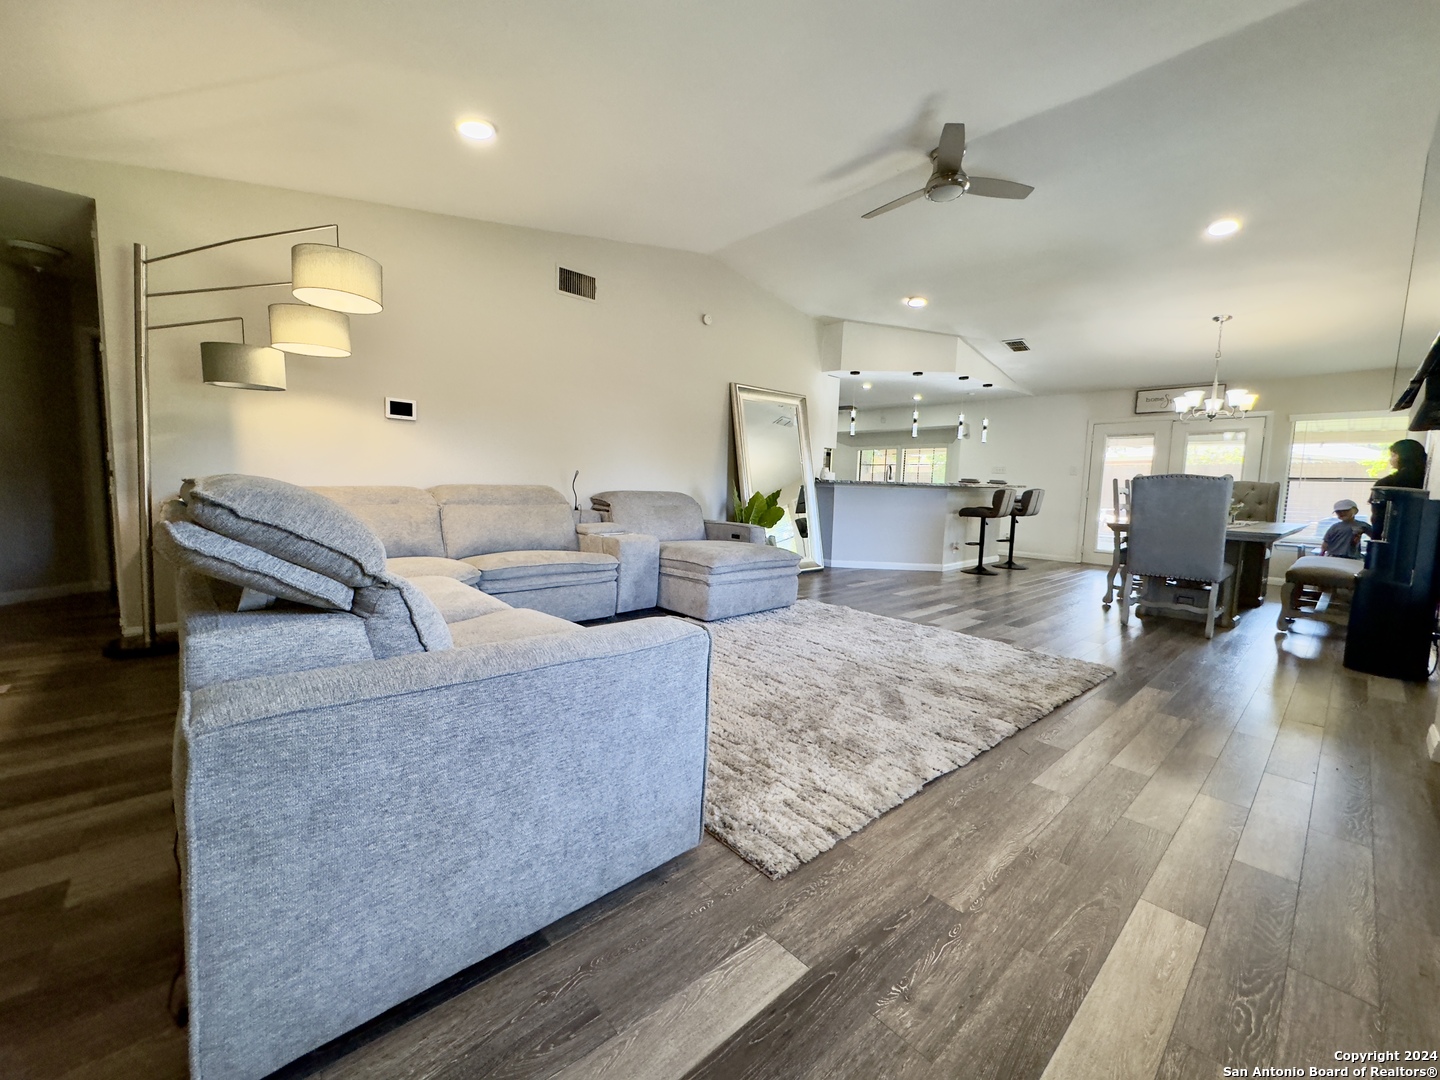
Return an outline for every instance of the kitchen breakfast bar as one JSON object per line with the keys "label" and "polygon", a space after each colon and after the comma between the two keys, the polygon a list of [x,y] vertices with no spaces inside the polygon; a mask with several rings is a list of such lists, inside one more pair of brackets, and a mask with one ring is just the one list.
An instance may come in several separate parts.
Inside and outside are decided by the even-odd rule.
{"label": "kitchen breakfast bar", "polygon": [[[967,483],[937,484],[817,480],[816,497],[827,566],[842,568],[926,570],[954,570],[974,561],[974,550],[964,547],[970,536],[967,519],[957,516],[959,508],[989,505],[999,485]],[[997,544],[987,551],[987,557],[1001,550]],[[987,548],[994,541],[987,537]]]}

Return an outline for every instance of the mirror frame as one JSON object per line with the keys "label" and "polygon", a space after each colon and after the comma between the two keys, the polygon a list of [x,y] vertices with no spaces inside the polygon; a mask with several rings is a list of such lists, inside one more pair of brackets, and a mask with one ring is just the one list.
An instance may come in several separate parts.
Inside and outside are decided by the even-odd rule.
{"label": "mirror frame", "polygon": [[796,412],[806,506],[805,520],[808,555],[802,554],[799,569],[803,572],[823,569],[823,539],[821,534],[806,403],[804,396],[736,383],[731,383],[731,405],[737,482],[741,501],[748,501],[754,492],[749,473],[749,452],[743,421],[743,405],[746,400],[796,406]]}

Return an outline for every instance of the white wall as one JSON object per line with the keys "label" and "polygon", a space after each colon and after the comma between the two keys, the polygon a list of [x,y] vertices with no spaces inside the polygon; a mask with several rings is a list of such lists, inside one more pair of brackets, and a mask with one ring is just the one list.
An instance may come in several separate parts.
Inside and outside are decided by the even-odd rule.
{"label": "white wall", "polygon": [[[339,221],[343,244],[377,258],[385,272],[385,312],[352,319],[353,356],[342,361],[291,357],[288,393],[259,393],[207,387],[199,379],[198,341],[226,337],[226,329],[161,331],[152,335],[152,440],[156,497],[175,490],[183,477],[226,471],[256,472],[304,484],[486,482],[544,483],[568,492],[572,471],[580,468],[580,495],[618,486],[688,491],[713,515],[726,507],[730,449],[728,384],[734,381],[806,395],[814,417],[835,415],[838,385],[820,372],[817,324],[707,256],[526,229],[186,175],[0,150],[0,174],[83,194],[96,199],[110,421],[119,455],[121,598],[128,626],[138,621],[132,356],[131,245],[144,241],[151,256],[233,236]],[[152,267],[151,290],[284,279],[292,237],[229,248]],[[154,301],[151,323],[242,313],[251,342],[266,342],[265,303],[289,300],[286,289]],[[556,263],[598,276],[599,302],[591,303],[556,293]],[[417,399],[419,423],[386,421],[381,406],[385,395]],[[816,458],[830,436],[821,426],[814,434]],[[169,597],[160,595],[160,619],[173,617]]]}
{"label": "white wall", "polygon": [[[1008,398],[987,402],[983,410],[965,408],[970,437],[957,447],[951,443],[949,471],[952,477],[1002,478],[1018,484],[1046,489],[1042,512],[1024,523],[1017,542],[1028,556],[1078,560],[1083,542],[1089,433],[1094,423],[1135,420],[1133,391],[1108,391],[1092,393]],[[1391,402],[1392,369],[1386,368],[1319,377],[1253,380],[1238,372],[1234,379],[1260,395],[1257,411],[1272,415],[1261,479],[1284,482],[1288,461],[1291,415],[1388,409]],[[899,446],[909,442],[909,409],[898,408],[861,414],[856,440],[878,431],[904,432]],[[954,424],[958,406],[921,407],[921,426]],[[979,425],[983,415],[991,419],[988,443],[979,443]],[[1280,564],[1272,564],[1272,577]]]}

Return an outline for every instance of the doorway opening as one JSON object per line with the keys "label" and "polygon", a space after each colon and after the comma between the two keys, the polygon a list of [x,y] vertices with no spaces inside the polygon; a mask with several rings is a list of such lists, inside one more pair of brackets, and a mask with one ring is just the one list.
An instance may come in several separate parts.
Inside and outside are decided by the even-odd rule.
{"label": "doorway opening", "polygon": [[95,243],[95,204],[90,198],[0,177],[0,372],[6,391],[0,398],[0,580],[0,606],[84,593],[115,595],[113,492]]}

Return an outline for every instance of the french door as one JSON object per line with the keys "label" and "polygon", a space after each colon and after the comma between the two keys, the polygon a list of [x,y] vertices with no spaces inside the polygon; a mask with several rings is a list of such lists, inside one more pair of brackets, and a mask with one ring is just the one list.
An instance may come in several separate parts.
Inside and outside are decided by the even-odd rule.
{"label": "french door", "polygon": [[1267,422],[1264,416],[1230,420],[1188,422],[1167,418],[1093,424],[1091,432],[1082,561],[1109,564],[1115,538],[1106,523],[1115,520],[1114,492],[1117,479],[1123,488],[1136,475],[1169,472],[1219,476],[1228,474],[1238,480],[1259,480],[1261,473]]}

